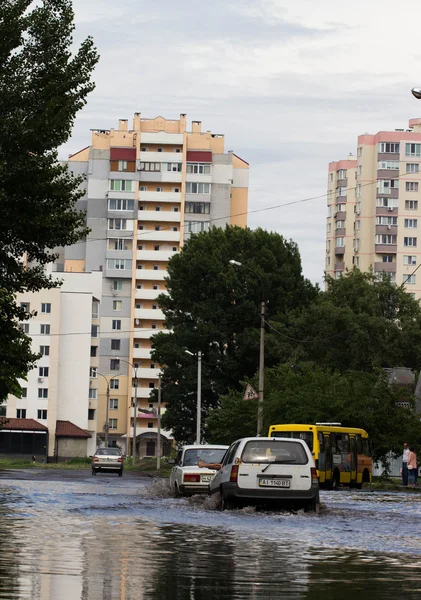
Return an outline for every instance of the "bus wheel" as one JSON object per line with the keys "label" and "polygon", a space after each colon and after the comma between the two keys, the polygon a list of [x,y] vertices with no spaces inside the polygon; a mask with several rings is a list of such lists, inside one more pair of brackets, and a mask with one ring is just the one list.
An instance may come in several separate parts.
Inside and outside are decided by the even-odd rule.
{"label": "bus wheel", "polygon": [[357,489],[362,489],[363,483],[368,483],[370,482],[370,478],[368,470],[364,470],[361,483],[357,483],[356,486]]}

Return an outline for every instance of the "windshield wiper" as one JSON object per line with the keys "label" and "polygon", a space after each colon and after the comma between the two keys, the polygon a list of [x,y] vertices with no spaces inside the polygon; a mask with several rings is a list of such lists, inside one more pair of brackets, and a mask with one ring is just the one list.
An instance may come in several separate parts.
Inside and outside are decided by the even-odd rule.
{"label": "windshield wiper", "polygon": [[274,464],[293,464],[297,461],[293,460],[283,460],[281,461],[276,461],[269,463],[263,470],[262,468],[262,472],[265,472],[269,467],[270,466]]}

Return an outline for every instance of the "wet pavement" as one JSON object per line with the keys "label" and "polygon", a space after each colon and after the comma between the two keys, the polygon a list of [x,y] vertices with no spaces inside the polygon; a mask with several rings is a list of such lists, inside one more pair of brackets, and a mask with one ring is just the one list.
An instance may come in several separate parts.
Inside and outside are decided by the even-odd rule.
{"label": "wet pavement", "polygon": [[419,598],[421,591],[421,494],[344,490],[321,493],[322,507],[319,514],[259,512],[249,509],[221,512],[207,498],[175,499],[169,495],[166,481],[140,477],[132,472],[123,476],[101,474],[92,479],[89,471],[30,471],[0,472],[0,598],[55,600],[163,600],[276,599],[350,599]]}

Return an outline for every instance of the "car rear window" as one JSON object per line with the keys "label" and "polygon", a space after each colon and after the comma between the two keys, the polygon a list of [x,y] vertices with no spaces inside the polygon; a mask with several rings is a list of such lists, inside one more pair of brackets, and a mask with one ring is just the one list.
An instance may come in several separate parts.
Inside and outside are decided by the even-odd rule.
{"label": "car rear window", "polygon": [[246,443],[242,453],[241,460],[246,463],[268,463],[291,464],[303,465],[308,463],[308,457],[303,447],[300,443],[291,441],[263,440],[251,441]]}
{"label": "car rear window", "polygon": [[275,431],[271,433],[271,437],[278,437],[298,439],[304,440],[311,452],[313,449],[313,432],[309,431]]}
{"label": "car rear window", "polygon": [[200,460],[206,463],[221,463],[224,456],[226,452],[226,449],[218,449],[215,448],[211,449],[189,449],[185,451],[183,462],[183,466],[192,466],[197,465]]}
{"label": "car rear window", "polygon": [[119,449],[115,448],[101,448],[96,451],[96,455],[106,455],[110,456],[111,455],[120,456],[121,453],[120,453]]}

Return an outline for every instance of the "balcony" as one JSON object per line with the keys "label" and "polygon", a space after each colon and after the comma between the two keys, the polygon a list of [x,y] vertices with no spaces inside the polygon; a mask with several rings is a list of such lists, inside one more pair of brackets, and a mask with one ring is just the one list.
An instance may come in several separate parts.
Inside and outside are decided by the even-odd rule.
{"label": "balcony", "polygon": [[344,211],[337,211],[334,215],[335,219],[338,221],[345,221],[346,217],[346,212]]}
{"label": "balcony", "polygon": [[163,289],[156,290],[150,289],[136,289],[135,297],[136,299],[147,300],[154,300],[161,294],[168,294],[167,290]]}
{"label": "balcony", "polygon": [[135,192],[133,191],[130,192],[126,191],[114,191],[108,190],[106,196],[110,199],[135,199]]}
{"label": "balcony", "polygon": [[397,235],[398,228],[397,225],[376,225],[375,229],[375,233],[378,234],[386,234]]}
{"label": "balcony", "polygon": [[346,233],[346,229],[344,228],[339,228],[335,230],[335,236],[338,237],[345,237]]}
{"label": "balcony", "polygon": [[182,183],[182,172],[162,171],[139,171],[139,180],[142,182],[169,182]]}
{"label": "balcony", "polygon": [[186,181],[189,182],[195,182],[212,183],[212,174],[207,174],[187,173],[186,176]]}
{"label": "balcony", "polygon": [[[149,399],[152,389],[147,387],[139,387],[138,385],[137,390],[137,398],[140,399]],[[134,387],[132,387],[132,396],[134,399]],[[131,407],[131,415],[133,412],[133,407]]]}
{"label": "balcony", "polygon": [[150,320],[154,321],[159,320],[164,320],[164,314],[162,310],[158,309],[149,309],[143,308],[145,309],[135,309],[135,315],[134,315],[136,319],[145,320]]}
{"label": "balcony", "polygon": [[376,210],[376,215],[386,215],[390,216],[397,215],[398,213],[398,208],[386,207],[378,207],[377,205]]}
{"label": "balcony", "polygon": [[345,252],[345,247],[335,247],[335,254],[338,255],[343,255]]}
{"label": "balcony", "polygon": [[[183,153],[179,152],[144,152],[140,151],[140,161],[137,161],[137,169],[139,166],[139,162],[158,162],[179,163],[183,162]],[[143,140],[143,134],[142,135],[142,142]]]}
{"label": "balcony", "polygon": [[345,267],[345,263],[344,262],[334,263],[334,270],[337,271],[344,271]]}
{"label": "balcony", "polygon": [[159,281],[163,281],[167,275],[167,271],[165,270],[138,269],[136,271],[136,277],[138,280]]}
{"label": "balcony", "polygon": [[167,261],[173,256],[178,253],[177,252],[166,250],[149,251],[141,250],[137,250],[137,260],[157,261],[161,262],[162,261]]}
{"label": "balcony", "polygon": [[342,187],[346,188],[348,184],[348,179],[346,178],[342,179],[337,179],[336,186],[338,187]]}
{"label": "balcony", "polygon": [[144,222],[152,221],[155,222],[170,222],[179,223],[181,219],[181,212],[169,211],[158,211],[142,210],[138,212],[138,217],[139,221]]}
{"label": "balcony", "polygon": [[380,197],[384,197],[393,198],[397,199],[399,196],[399,188],[390,188],[389,190],[385,190],[381,191],[380,189],[377,189],[377,196]]}
{"label": "balcony", "polygon": [[395,244],[376,244],[375,247],[375,252],[378,253],[396,254],[397,250],[397,245]]}
{"label": "balcony", "polygon": [[151,328],[146,328],[146,329],[139,327],[135,327],[133,337],[136,339],[149,339],[154,335],[158,333],[166,333],[170,330],[165,329],[161,329],[151,330]]}
{"label": "balcony", "polygon": [[[153,368],[155,369],[147,368],[143,367],[142,364],[150,364],[149,361],[144,362],[146,363],[141,363],[141,365],[137,370],[137,378],[140,379],[158,379],[160,371],[160,368]],[[132,386],[132,393],[134,396],[134,386]]]}
{"label": "balcony", "polygon": [[162,202],[181,203],[182,199],[182,194],[179,192],[167,192],[145,191],[139,191],[139,201],[141,202],[145,201],[146,202]]}
{"label": "balcony", "polygon": [[389,273],[396,272],[396,266],[397,266],[395,262],[389,263],[391,262],[375,262],[374,265],[374,270],[375,272],[379,272],[383,271]]}
{"label": "balcony", "polygon": [[150,132],[152,133],[144,132],[141,133],[140,141],[142,147],[147,146],[147,144],[159,144],[182,145],[184,140],[184,133],[169,133],[162,131],[158,132]]}
{"label": "balcony", "polygon": [[180,231],[160,230],[162,231],[149,230],[139,230],[138,233],[138,240],[141,241],[171,242],[180,242]]}
{"label": "balcony", "polygon": [[134,348],[133,351],[133,359],[142,359],[150,361],[151,357],[151,349],[149,348]]}

